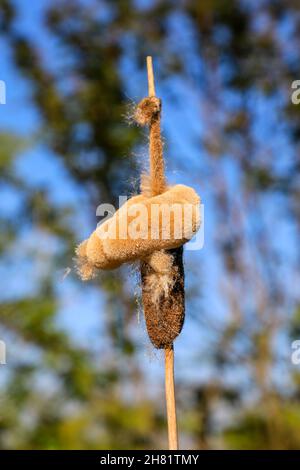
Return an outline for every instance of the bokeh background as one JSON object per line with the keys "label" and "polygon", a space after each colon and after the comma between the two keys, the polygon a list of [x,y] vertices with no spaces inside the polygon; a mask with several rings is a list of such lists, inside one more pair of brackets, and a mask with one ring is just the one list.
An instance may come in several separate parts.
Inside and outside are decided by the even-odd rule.
{"label": "bokeh background", "polygon": [[0,365],[0,449],[156,449],[167,447],[162,353],[155,351],[148,341],[139,302],[139,285],[136,269],[129,267],[101,275],[92,282],[83,283],[77,278],[73,261],[75,245],[90,233],[99,220],[94,213],[101,202],[116,203],[119,195],[132,194],[138,190],[138,176],[147,159],[147,136],[143,130],[127,125],[131,107],[147,93],[145,55],[153,54],[158,94],[163,100],[165,149],[169,181],[190,184],[198,190],[205,206],[205,244],[201,251],[185,251],[187,302],[185,328],[175,344],[178,411],[182,449],[300,449],[300,366],[291,363],[292,341],[300,338],[299,236],[300,220],[300,106],[291,104],[292,82],[300,78],[300,3],[296,0],[154,0],[86,0],[52,1],[0,0],[0,77],[7,85],[6,105],[0,105],[0,191],[1,257],[0,338],[7,345],[7,365]]}

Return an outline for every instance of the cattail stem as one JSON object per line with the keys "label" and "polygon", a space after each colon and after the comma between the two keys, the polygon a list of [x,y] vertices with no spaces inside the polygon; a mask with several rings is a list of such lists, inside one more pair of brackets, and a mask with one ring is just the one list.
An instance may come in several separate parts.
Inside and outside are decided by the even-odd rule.
{"label": "cattail stem", "polygon": [[[150,182],[152,195],[157,195],[163,192],[166,188],[164,170],[163,147],[160,126],[160,112],[157,117],[150,123],[149,147],[150,159]],[[174,373],[174,353],[173,344],[169,348],[165,349],[165,388],[168,426],[168,432],[169,450],[178,450],[177,427],[175,394]],[[155,86],[152,59],[152,56],[147,56],[147,64],[148,86],[149,97],[155,97]]]}
{"label": "cattail stem", "polygon": [[151,97],[156,96],[155,91],[155,86],[153,69],[152,58],[151,56],[147,56],[146,60],[147,62],[147,66],[148,84],[148,93],[149,97]]}
{"label": "cattail stem", "polygon": [[160,123],[160,118],[159,116],[150,124],[150,136],[149,140],[150,156],[150,180],[151,190],[152,196],[156,196],[162,193],[166,190],[166,184],[164,170],[163,147],[161,136]]}

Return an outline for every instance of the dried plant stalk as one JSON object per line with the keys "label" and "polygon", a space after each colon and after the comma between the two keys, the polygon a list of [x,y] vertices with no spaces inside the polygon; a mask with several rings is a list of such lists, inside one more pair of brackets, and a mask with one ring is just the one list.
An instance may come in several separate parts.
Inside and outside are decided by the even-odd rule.
{"label": "dried plant stalk", "polygon": [[[183,247],[165,252],[172,258],[171,270],[166,273],[159,273],[147,262],[141,262],[142,290],[142,297],[146,324],[149,337],[154,346],[159,349],[166,349],[172,347],[174,339],[178,336],[182,329],[184,321],[184,273],[182,256]],[[168,286],[164,290],[164,283]],[[162,294],[158,297],[157,291]],[[156,281],[160,288],[157,289]]]}
{"label": "dried plant stalk", "polygon": [[[134,117],[137,124],[149,126],[149,150],[150,162],[149,175],[143,174],[141,180],[141,194],[131,198],[109,219],[104,222],[85,240],[76,248],[76,260],[78,272],[84,281],[93,277],[97,270],[115,269],[123,264],[140,260],[143,308],[149,337],[155,347],[165,351],[166,402],[167,406],[169,449],[178,449],[174,381],[174,355],[173,342],[181,331],[185,316],[184,294],[183,244],[193,237],[200,226],[199,196],[192,188],[182,185],[168,187],[165,177],[163,146],[161,135],[161,100],[155,96],[154,78],[151,57],[147,57],[147,64],[149,96],[141,101],[137,107]],[[192,209],[190,225],[186,228],[184,211],[180,221],[171,212],[169,222],[169,235],[165,238],[165,216],[163,211],[159,213],[158,219],[152,221],[152,208],[176,205],[182,207],[188,203]],[[132,235],[127,222],[131,223],[135,210],[140,203],[145,210],[138,223],[142,227],[137,237]],[[179,238],[177,232],[180,222],[183,232]],[[155,236],[151,235],[154,228]]]}
{"label": "dried plant stalk", "polygon": [[168,434],[169,450],[177,450],[178,448],[177,424],[176,409],[175,395],[174,372],[174,351],[173,346],[165,350],[165,388],[166,398],[167,412],[168,430]]}

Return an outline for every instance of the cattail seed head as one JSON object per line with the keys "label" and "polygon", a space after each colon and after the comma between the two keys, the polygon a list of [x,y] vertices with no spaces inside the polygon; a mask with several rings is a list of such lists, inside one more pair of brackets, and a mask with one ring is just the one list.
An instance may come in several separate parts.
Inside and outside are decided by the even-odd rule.
{"label": "cattail seed head", "polygon": [[150,125],[153,120],[160,114],[161,110],[161,100],[156,97],[147,97],[143,99],[138,104],[134,115],[134,119],[136,123],[142,126]]}

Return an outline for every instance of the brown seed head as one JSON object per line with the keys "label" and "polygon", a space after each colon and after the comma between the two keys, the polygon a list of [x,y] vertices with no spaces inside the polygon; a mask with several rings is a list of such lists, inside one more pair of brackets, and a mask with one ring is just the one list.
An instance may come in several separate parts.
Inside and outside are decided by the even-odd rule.
{"label": "brown seed head", "polygon": [[161,111],[161,100],[156,97],[147,97],[143,99],[138,104],[134,115],[134,119],[136,123],[142,126],[150,125],[153,120],[158,117]]}

